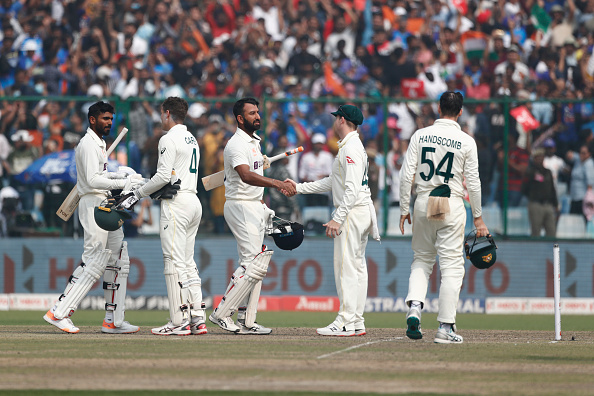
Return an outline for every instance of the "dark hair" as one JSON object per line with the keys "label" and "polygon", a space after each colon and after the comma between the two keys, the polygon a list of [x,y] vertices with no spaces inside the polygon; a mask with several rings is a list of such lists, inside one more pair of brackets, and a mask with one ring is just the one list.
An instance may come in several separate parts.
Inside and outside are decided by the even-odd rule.
{"label": "dark hair", "polygon": [[259,102],[254,98],[248,97],[247,98],[243,98],[234,103],[233,109],[233,113],[236,120],[238,115],[242,115],[243,117],[243,112],[245,104],[252,104],[256,106],[259,106]]}
{"label": "dark hair", "polygon": [[462,108],[463,102],[463,97],[461,93],[457,92],[449,91],[445,91],[440,98],[440,107],[442,116],[446,116],[453,117],[457,116]]}
{"label": "dark hair", "polygon": [[163,111],[169,111],[171,115],[173,120],[178,123],[182,123],[185,119],[188,111],[188,104],[183,98],[177,97],[169,97],[162,103],[161,107]]}
{"label": "dark hair", "polygon": [[101,101],[99,101],[90,106],[89,110],[88,111],[88,119],[90,123],[90,117],[94,117],[96,119],[100,114],[107,113],[115,113],[114,108],[111,104]]}

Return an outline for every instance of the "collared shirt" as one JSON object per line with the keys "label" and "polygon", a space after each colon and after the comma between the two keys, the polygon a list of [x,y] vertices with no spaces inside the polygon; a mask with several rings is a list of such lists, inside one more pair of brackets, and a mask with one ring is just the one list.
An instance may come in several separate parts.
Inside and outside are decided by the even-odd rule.
{"label": "collared shirt", "polygon": [[160,138],[158,146],[159,157],[157,167],[157,171],[150,180],[143,186],[139,190],[140,195],[144,197],[149,195],[158,190],[166,184],[170,182],[172,177],[172,171],[175,170],[176,178],[181,180],[179,193],[197,193],[198,173],[198,169],[200,158],[200,152],[198,144],[195,137],[190,133],[185,125],[181,124],[176,124],[169,131]]}
{"label": "collared shirt", "polygon": [[426,196],[437,187],[446,184],[450,187],[452,197],[464,198],[465,194],[463,181],[465,177],[474,219],[482,215],[481,201],[481,186],[479,176],[477,147],[474,139],[462,131],[458,123],[452,120],[438,118],[432,126],[418,130],[411,138],[401,171],[400,198],[401,215],[409,215],[409,208],[412,183],[416,184],[416,190],[419,197]]}
{"label": "collared shirt", "polygon": [[106,177],[104,173],[107,169],[106,142],[92,130],[88,128],[86,133],[80,141],[76,148],[75,153],[77,176],[77,188],[79,196],[87,194],[106,194],[107,190],[124,188],[127,179],[110,179]]}
{"label": "collared shirt", "polygon": [[332,191],[333,203],[336,209],[333,215],[333,220],[340,224],[343,224],[350,210],[355,206],[372,204],[371,195],[368,183],[368,158],[357,131],[352,131],[341,140],[338,143],[339,150],[333,164],[332,174],[328,177],[317,181],[306,183],[298,183],[296,192],[305,194]]}
{"label": "collared shirt", "polygon": [[235,200],[261,200],[263,197],[264,187],[253,186],[243,182],[241,178],[235,169],[238,165],[249,165],[250,171],[263,176],[263,156],[260,149],[260,139],[255,133],[252,137],[242,130],[237,128],[236,132],[227,143],[224,150],[225,195],[226,199]]}

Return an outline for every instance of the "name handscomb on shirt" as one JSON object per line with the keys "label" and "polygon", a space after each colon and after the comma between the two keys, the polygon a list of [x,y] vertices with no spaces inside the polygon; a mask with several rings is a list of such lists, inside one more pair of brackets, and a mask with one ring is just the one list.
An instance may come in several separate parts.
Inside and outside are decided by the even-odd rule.
{"label": "name handscomb on shirt", "polygon": [[441,145],[448,147],[457,149],[461,149],[462,145],[460,141],[433,135],[426,135],[424,136],[420,136],[419,143],[429,143]]}

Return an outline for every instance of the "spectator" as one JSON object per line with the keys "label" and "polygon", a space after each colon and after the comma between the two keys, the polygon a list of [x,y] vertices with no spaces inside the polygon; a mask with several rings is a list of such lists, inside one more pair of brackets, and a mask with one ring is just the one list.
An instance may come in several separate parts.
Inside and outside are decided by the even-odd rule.
{"label": "spectator", "polygon": [[497,199],[499,206],[503,208],[504,202],[504,178],[503,174],[504,166],[504,161],[506,161],[508,166],[507,191],[507,207],[514,207],[520,206],[522,198],[521,188],[525,173],[529,164],[529,152],[517,146],[517,136],[509,133],[508,143],[509,153],[506,158],[503,149],[499,148],[497,152],[497,159],[499,174],[499,183],[497,193]]}
{"label": "spectator", "polygon": [[10,176],[10,185],[16,189],[20,197],[23,209],[28,211],[33,209],[34,204],[33,200],[34,190],[28,185],[23,184],[16,179],[16,176],[22,172],[38,158],[40,154],[36,147],[31,146],[33,138],[27,130],[19,130],[10,137],[14,144],[14,150],[8,156],[5,163],[7,172]]}
{"label": "spectator", "polygon": [[574,166],[571,171],[570,194],[571,202],[570,213],[583,215],[583,200],[587,191],[591,191],[594,186],[594,160],[591,155],[588,145],[584,144],[580,146],[579,155],[571,151],[567,153],[567,161]]}
{"label": "spectator", "polygon": [[528,212],[532,237],[539,237],[543,228],[547,237],[556,237],[556,224],[558,203],[553,176],[550,170],[544,167],[543,161],[545,157],[545,150],[542,148],[537,148],[532,153],[532,163],[527,170],[525,180],[522,186],[522,193],[528,198]]}
{"label": "spectator", "polygon": [[[323,148],[326,143],[326,137],[321,134],[314,134],[311,139],[312,146],[312,150],[302,155],[299,170],[299,178],[300,182],[311,182],[319,180],[329,176],[332,172],[332,167],[335,157]],[[330,203],[328,194],[308,194],[304,196],[305,206],[326,206]]]}

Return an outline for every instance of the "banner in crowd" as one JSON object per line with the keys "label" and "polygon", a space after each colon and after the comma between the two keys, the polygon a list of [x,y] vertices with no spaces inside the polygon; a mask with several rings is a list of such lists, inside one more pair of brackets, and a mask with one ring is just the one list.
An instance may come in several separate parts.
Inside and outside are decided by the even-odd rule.
{"label": "banner in crowd", "polygon": [[[488,270],[478,270],[467,261],[464,281],[461,293],[462,299],[484,299],[490,297],[553,297],[553,242],[511,241],[498,241],[497,263]],[[53,294],[62,292],[69,277],[80,262],[83,245],[81,240],[50,238],[0,239],[1,258],[0,293],[38,293]],[[336,296],[333,268],[333,242],[323,237],[306,237],[302,245],[294,251],[275,250],[262,289],[262,295],[279,296]],[[413,258],[410,239],[384,239],[381,243],[369,241],[366,254],[369,277],[369,298],[406,298],[410,266]],[[204,296],[211,297],[223,294],[231,275],[237,266],[237,253],[235,239],[227,237],[197,239],[195,260],[200,272]],[[161,247],[158,238],[128,240],[131,263],[128,288],[129,297],[150,296],[166,296]],[[594,297],[594,258],[591,253],[591,242],[561,242],[561,297]],[[438,298],[440,275],[437,268],[429,279],[428,298]],[[101,282],[96,283],[89,295],[102,296]],[[264,241],[274,248],[274,243],[269,237]]]}

